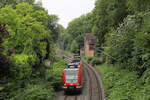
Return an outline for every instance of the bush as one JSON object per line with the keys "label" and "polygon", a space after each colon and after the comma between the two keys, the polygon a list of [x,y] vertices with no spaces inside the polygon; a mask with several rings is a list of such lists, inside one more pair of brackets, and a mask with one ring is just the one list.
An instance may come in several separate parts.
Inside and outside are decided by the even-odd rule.
{"label": "bush", "polygon": [[64,69],[65,69],[67,65],[67,61],[63,59],[60,57],[56,56],[55,61],[52,66],[52,69],[47,70],[46,77],[47,80],[52,82],[52,84],[55,90],[60,89],[61,89],[62,85],[62,73]]}
{"label": "bush", "polygon": [[55,100],[55,97],[53,89],[51,87],[47,87],[47,85],[30,85],[25,88],[27,89],[21,90],[19,92],[15,97],[11,98],[11,100]]}
{"label": "bush", "polygon": [[100,58],[98,57],[88,57],[86,60],[87,62],[93,66],[98,65],[99,65],[103,62],[100,62]]}
{"label": "bush", "polygon": [[94,57],[88,57],[87,60],[88,63],[90,63],[93,58]]}
{"label": "bush", "polygon": [[136,87],[137,87],[133,95],[134,95],[134,100],[149,100],[150,98],[150,94],[149,96],[150,90],[150,69],[148,69],[143,73],[142,77],[138,80]]}
{"label": "bush", "polygon": [[150,98],[150,94],[149,96],[150,90],[150,69],[147,69],[140,78],[137,73],[138,72],[130,72],[126,70],[121,69],[117,66],[113,67],[105,64],[103,65],[95,67],[100,71],[102,75],[102,79],[104,84],[106,95],[108,99],[109,100],[149,100]]}
{"label": "bush", "polygon": [[25,79],[30,77],[32,73],[32,66],[35,62],[35,58],[31,55],[19,54],[21,55],[14,55],[10,57],[11,63],[12,61],[12,66],[10,70],[11,70],[11,74],[14,79]]}
{"label": "bush", "polygon": [[[116,66],[115,67],[109,66],[108,68],[108,65],[100,65],[102,66],[97,66],[97,68],[101,73],[102,74],[102,78],[106,92],[106,97],[107,95],[108,100],[142,100],[140,99],[134,99],[134,93],[137,88],[138,76],[136,72],[130,72],[126,70],[123,70]],[[142,85],[139,86],[142,87]],[[149,100],[147,99],[146,99],[144,100]]]}
{"label": "bush", "polygon": [[91,61],[90,62],[90,63],[92,66],[99,65],[101,64],[100,59],[99,57],[93,57]]}

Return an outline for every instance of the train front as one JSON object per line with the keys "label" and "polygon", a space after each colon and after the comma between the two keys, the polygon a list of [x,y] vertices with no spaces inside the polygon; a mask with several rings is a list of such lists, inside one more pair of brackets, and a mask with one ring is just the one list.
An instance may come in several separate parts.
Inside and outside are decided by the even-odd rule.
{"label": "train front", "polygon": [[63,88],[65,92],[72,91],[79,91],[80,92],[82,88],[81,77],[81,69],[79,68],[66,68],[63,73]]}

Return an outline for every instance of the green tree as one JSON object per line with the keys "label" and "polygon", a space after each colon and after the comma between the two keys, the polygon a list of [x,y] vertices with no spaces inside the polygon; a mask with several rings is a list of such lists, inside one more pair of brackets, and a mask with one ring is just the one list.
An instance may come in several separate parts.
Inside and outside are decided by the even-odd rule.
{"label": "green tree", "polygon": [[93,14],[89,13],[88,14],[80,16],[80,17],[75,19],[70,22],[66,30],[65,31],[64,37],[61,38],[64,38],[60,40],[64,40],[62,48],[63,47],[69,49],[67,50],[71,49],[72,41],[73,40],[75,40],[77,43],[78,44],[82,46],[84,45],[84,37],[86,33],[91,33],[92,23],[91,25],[92,19],[92,15]]}
{"label": "green tree", "polygon": [[150,1],[146,0],[143,1],[139,0],[127,0],[127,4],[130,12],[133,14],[138,12],[142,12],[149,11],[150,9],[149,4],[150,6]]}
{"label": "green tree", "polygon": [[118,30],[112,30],[112,32],[110,32],[110,33],[106,35],[106,40],[105,45],[106,43],[104,51],[105,52],[110,56],[108,56],[109,60],[110,58],[114,60],[119,63],[121,67],[126,68],[130,69],[128,70],[133,70],[131,66],[128,65],[130,65],[130,61],[132,57],[132,52],[134,47],[133,44],[134,43],[133,40],[136,34],[138,33],[140,25],[139,22],[140,22],[140,18],[139,18],[135,16],[128,16],[124,21],[117,29]]}
{"label": "green tree", "polygon": [[128,10],[126,6],[126,0],[106,0],[108,1],[102,0],[97,0],[95,4],[95,7],[93,11],[93,24],[92,33],[96,36],[98,41],[97,48],[99,48],[99,50],[97,50],[97,51],[99,55],[102,50],[103,52],[103,48],[102,48],[105,41],[105,34],[106,34],[110,31],[112,30],[110,29],[116,29],[121,22],[123,22],[123,19],[127,16],[128,12],[127,10]]}
{"label": "green tree", "polygon": [[71,50],[74,54],[75,53],[78,51],[79,47],[76,41],[74,40],[73,39],[71,46]]}
{"label": "green tree", "polygon": [[5,7],[7,5],[12,5],[14,8],[18,3],[27,2],[29,3],[32,4],[36,1],[34,0],[1,0],[0,4],[0,8]]}
{"label": "green tree", "polygon": [[55,15],[49,15],[48,18],[48,27],[47,28],[51,30],[52,34],[51,33],[53,41],[56,42],[58,38],[59,34],[59,25],[57,24],[58,20],[58,17]]}

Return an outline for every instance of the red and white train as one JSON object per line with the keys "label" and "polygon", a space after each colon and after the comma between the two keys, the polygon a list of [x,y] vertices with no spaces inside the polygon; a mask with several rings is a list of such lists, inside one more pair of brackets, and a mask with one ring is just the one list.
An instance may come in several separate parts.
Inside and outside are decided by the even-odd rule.
{"label": "red and white train", "polygon": [[65,92],[72,91],[77,91],[81,92],[83,86],[82,83],[83,85],[82,78],[83,77],[82,72],[83,62],[80,58],[80,60],[77,58],[73,59],[75,60],[71,60],[73,61],[69,64],[68,65],[66,69],[64,69],[63,74],[63,88]]}

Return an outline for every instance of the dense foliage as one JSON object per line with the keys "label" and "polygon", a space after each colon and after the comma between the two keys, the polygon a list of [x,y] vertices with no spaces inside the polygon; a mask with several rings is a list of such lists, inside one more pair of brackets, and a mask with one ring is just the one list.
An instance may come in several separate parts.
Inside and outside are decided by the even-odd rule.
{"label": "dense foliage", "polygon": [[85,57],[84,59],[85,61],[93,66],[101,65],[103,62],[99,57],[86,57],[88,58]]}
{"label": "dense foliage", "polygon": [[[149,8],[149,1],[131,0],[118,0],[114,1],[108,0],[110,1],[106,2],[103,0],[98,0],[96,3],[96,8],[95,6],[94,13],[98,15],[97,23],[99,23],[99,27],[96,32],[93,26],[93,31],[95,35],[98,39],[103,40],[105,41],[100,42],[98,41],[99,46],[101,47],[100,51],[100,56],[104,56],[105,57],[107,62],[109,63],[118,64],[116,65],[120,67],[118,68],[113,68],[109,67],[105,70],[101,69],[103,74],[103,70],[105,72],[103,77],[104,79],[104,84],[106,88],[106,93],[108,97],[108,99],[113,100],[119,99],[136,100],[146,100],[150,99],[149,95],[146,93],[150,90],[145,88],[150,86],[150,84],[144,84],[147,83],[143,79],[144,76],[147,80],[146,81],[150,81],[149,80],[148,76],[150,63],[149,49],[150,51],[149,42],[150,37],[149,32],[149,20],[150,15]],[[106,19],[105,25],[100,23],[105,21],[101,17],[106,18]],[[113,7],[113,4],[115,4],[114,8],[112,9],[107,9],[111,4],[111,8]],[[100,13],[106,11],[105,14],[106,12],[107,17],[102,17],[106,15]],[[105,10],[100,9],[99,7],[105,8]],[[108,6],[104,6],[107,4]],[[101,10],[103,11],[98,11]],[[100,35],[103,34],[105,35]]]}
{"label": "dense foliage", "polygon": [[[67,61],[66,60],[61,58],[57,56],[55,57],[55,61],[52,66],[53,67],[52,70],[47,70],[47,78],[48,80],[52,80],[52,86],[53,86],[55,90],[57,90],[61,89],[62,85],[62,73],[64,69],[65,69],[67,65]],[[53,76],[50,76],[51,75]]]}
{"label": "dense foliage", "polygon": [[12,5],[14,8],[18,3],[27,2],[29,3],[32,4],[36,1],[34,0],[1,0],[0,4],[0,8],[5,7],[7,5]]}
{"label": "dense foliage", "polygon": [[149,69],[146,71],[144,73],[140,78],[138,77],[137,72],[130,72],[126,70],[122,70],[117,66],[113,67],[112,65],[108,65],[104,64],[106,65],[97,66],[97,69],[101,72],[103,79],[102,79],[104,84],[106,96],[107,96],[108,100],[123,100],[121,99],[128,100],[149,100],[150,97],[148,93],[150,92],[149,85]]}
{"label": "dense foliage", "polygon": [[7,74],[9,71],[9,62],[7,56],[6,56],[2,53],[3,49],[2,44],[4,37],[8,36],[9,34],[6,28],[6,25],[2,23],[0,23],[0,65],[1,63],[0,70],[0,78],[3,78],[6,74],[7,76]]}
{"label": "dense foliage", "polygon": [[[54,88],[54,84],[60,84],[61,78],[60,72],[64,69],[66,62],[60,58],[56,62],[54,43],[58,38],[59,34],[63,27],[57,23],[58,19],[57,15],[48,15],[48,12],[43,9],[42,7],[37,4],[33,4],[35,0],[3,0],[0,4],[0,66],[0,99],[5,100],[3,99],[20,100],[34,100],[32,99],[40,100],[42,99],[47,100],[54,100],[55,98]],[[60,63],[58,67],[57,63]],[[51,71],[53,73],[47,73]],[[59,86],[55,86],[56,88]],[[59,73],[58,71],[59,68]]]}
{"label": "dense foliage", "polygon": [[[119,64],[120,66],[121,67],[127,69],[131,71],[136,71],[141,75],[149,66],[149,45],[149,38],[150,36],[148,32],[149,32],[149,21],[148,23],[149,17],[149,12],[145,13],[146,12],[141,12],[141,13],[134,15],[128,15],[128,16],[124,21],[123,23],[119,25],[119,26],[116,30],[112,31],[107,34],[106,39],[105,46],[109,47],[110,48],[105,48],[104,52],[106,52],[112,57],[116,59],[113,60],[115,60],[114,62]],[[106,57],[109,59],[111,57]]]}
{"label": "dense foliage", "polygon": [[146,1],[134,0],[136,1],[130,0],[114,0],[116,1],[108,0],[109,1],[101,0],[97,0],[94,8],[93,13],[95,16],[93,18],[93,26],[92,31],[93,33],[96,37],[98,41],[97,40],[97,45],[99,50],[96,51],[96,54],[101,56],[105,56],[107,60],[107,62],[111,62],[119,64],[119,66],[123,68],[128,69],[131,71],[138,71],[139,74],[141,74],[146,70],[149,65],[148,60],[149,62],[149,44],[148,46],[149,40],[149,11],[149,6],[148,6],[150,2]]}

